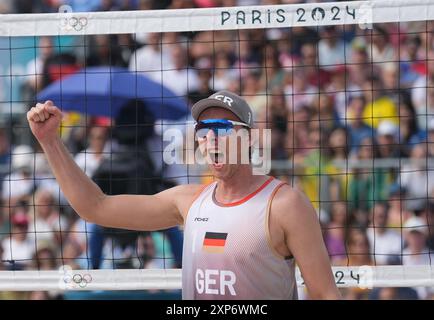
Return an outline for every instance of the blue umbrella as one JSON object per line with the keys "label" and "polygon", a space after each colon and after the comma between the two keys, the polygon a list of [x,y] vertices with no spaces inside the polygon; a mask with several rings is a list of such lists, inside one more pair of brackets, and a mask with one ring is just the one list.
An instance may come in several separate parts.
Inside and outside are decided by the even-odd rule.
{"label": "blue umbrella", "polygon": [[154,115],[156,119],[165,119],[176,120],[188,114],[189,110],[185,100],[178,96],[173,92],[160,84],[153,81],[141,74],[129,71],[128,69],[116,67],[89,67],[83,69],[72,75],[64,78],[51,84],[39,93],[37,96],[38,101],[42,101],[51,100],[64,111],[74,111],[96,116],[101,116],[116,117],[122,106],[132,99],[142,100]]}

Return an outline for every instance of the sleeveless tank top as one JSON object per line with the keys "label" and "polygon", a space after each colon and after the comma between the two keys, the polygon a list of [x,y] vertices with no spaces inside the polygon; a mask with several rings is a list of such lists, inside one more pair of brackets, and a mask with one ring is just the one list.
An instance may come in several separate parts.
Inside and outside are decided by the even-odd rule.
{"label": "sleeveless tank top", "polygon": [[217,182],[212,183],[205,187],[190,207],[186,220],[184,231],[184,239],[182,277],[183,299],[235,299],[239,300],[268,299],[297,299],[297,289],[295,277],[295,262],[293,258],[285,258],[278,254],[272,247],[269,233],[268,220],[271,201],[274,194],[283,183],[271,176],[260,188],[242,200],[229,204],[221,204],[216,201],[215,196]]}

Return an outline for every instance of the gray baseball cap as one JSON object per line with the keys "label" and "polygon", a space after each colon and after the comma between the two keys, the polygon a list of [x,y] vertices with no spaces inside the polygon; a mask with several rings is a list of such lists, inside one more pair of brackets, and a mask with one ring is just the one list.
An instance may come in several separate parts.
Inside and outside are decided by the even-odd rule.
{"label": "gray baseball cap", "polygon": [[246,123],[249,127],[253,127],[253,113],[250,107],[244,99],[237,95],[228,91],[224,90],[215,93],[207,98],[201,100],[196,103],[192,106],[191,113],[193,118],[197,121],[200,115],[205,109],[213,107],[220,107],[228,110],[235,114],[241,121],[241,122]]}

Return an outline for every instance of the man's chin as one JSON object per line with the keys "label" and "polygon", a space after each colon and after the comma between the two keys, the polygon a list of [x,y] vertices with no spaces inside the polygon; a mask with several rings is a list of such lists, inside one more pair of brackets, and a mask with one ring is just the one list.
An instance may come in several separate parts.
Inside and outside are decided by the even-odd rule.
{"label": "man's chin", "polygon": [[220,163],[212,163],[211,165],[212,169],[216,170],[214,171],[219,171],[223,170],[226,166],[226,164]]}
{"label": "man's chin", "polygon": [[218,178],[224,177],[227,173],[228,171],[228,166],[227,164],[217,163],[213,163],[209,165],[210,170],[215,177]]}

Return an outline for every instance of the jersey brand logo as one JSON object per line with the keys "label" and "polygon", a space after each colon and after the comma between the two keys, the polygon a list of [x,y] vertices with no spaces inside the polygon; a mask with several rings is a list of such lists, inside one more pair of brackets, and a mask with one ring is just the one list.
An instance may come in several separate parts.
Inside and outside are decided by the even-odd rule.
{"label": "jersey brand logo", "polygon": [[199,222],[206,222],[210,219],[209,218],[205,218],[197,217],[193,220]]}

